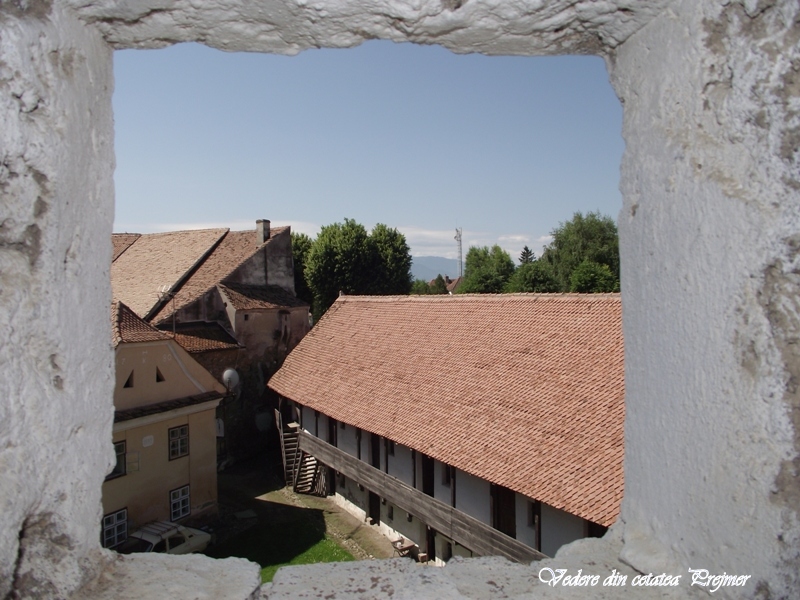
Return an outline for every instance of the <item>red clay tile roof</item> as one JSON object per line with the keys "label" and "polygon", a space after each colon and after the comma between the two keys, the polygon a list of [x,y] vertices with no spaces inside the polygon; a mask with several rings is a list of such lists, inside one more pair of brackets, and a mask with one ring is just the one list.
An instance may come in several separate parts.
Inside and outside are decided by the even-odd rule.
{"label": "red clay tile roof", "polygon": [[308,307],[308,304],[297,298],[279,286],[271,285],[265,287],[230,283],[225,285],[221,284],[217,286],[223,294],[236,310],[273,309],[301,307]]}
{"label": "red clay tile roof", "polygon": [[135,312],[143,318],[147,318],[149,312],[155,307],[159,300],[159,291],[164,285],[175,289],[187,273],[201,261],[227,231],[226,229],[207,229],[142,235],[132,243],[111,265],[111,279],[113,296],[124,302]]}
{"label": "red clay tile roof", "polygon": [[162,340],[171,338],[167,334],[154,328],[154,327],[144,321],[138,316],[127,306],[123,303],[118,301],[113,301],[111,308],[112,340],[114,347],[123,342],[144,342]]}
{"label": "red clay tile roof", "polygon": [[185,350],[191,353],[196,353],[214,350],[224,350],[237,349],[241,347],[234,338],[217,323],[193,323],[191,324],[182,324],[177,326],[174,338]]}
{"label": "red clay tile roof", "polygon": [[228,232],[211,254],[190,276],[177,290],[175,294],[174,303],[170,300],[151,320],[155,323],[160,324],[165,323],[174,310],[178,310],[196,300],[227,277],[247,260],[276,237],[289,229],[288,227],[272,227],[270,237],[267,241],[260,245],[256,243],[256,230]]}
{"label": "red clay tile roof", "polygon": [[119,233],[117,234],[112,234],[113,255],[112,262],[116,260],[123,253],[142,235],[140,234]]}
{"label": "red clay tile roof", "polygon": [[618,294],[508,294],[480,295],[380,297],[340,297],[293,351],[268,384],[276,392],[346,423],[393,440],[477,476],[607,527],[617,519],[623,494],[624,372],[620,298]]}

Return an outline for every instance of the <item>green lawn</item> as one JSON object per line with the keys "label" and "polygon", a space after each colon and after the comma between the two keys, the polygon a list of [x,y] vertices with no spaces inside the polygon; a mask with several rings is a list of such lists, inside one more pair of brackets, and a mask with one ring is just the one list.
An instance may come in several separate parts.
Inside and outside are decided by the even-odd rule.
{"label": "green lawn", "polygon": [[327,562],[334,562],[351,561],[355,558],[335,542],[329,538],[325,538],[304,552],[292,558],[290,561],[278,564],[262,565],[261,576],[263,582],[271,582],[277,569],[283,566]]}
{"label": "green lawn", "polygon": [[263,504],[272,506],[268,516],[266,512],[259,514],[259,523],[223,543],[210,547],[205,553],[215,558],[239,557],[248,559],[262,566],[261,574],[263,583],[271,581],[277,569],[282,566],[323,562],[352,561],[354,557],[326,535],[324,516],[320,510],[268,503]]}

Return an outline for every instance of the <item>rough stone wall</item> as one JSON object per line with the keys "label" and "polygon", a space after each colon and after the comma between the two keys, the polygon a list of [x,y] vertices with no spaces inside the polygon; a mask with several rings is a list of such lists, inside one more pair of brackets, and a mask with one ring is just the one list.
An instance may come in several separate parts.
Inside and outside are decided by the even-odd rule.
{"label": "rough stone wall", "polygon": [[800,554],[798,454],[800,447],[800,345],[800,193],[798,145],[800,138],[800,7],[796,1],[700,2],[685,0],[674,5],[623,44],[610,64],[613,84],[623,103],[626,147],[622,169],[623,209],[620,216],[626,369],[626,494],[623,504],[624,558],[643,571],[702,566],[714,572],[753,573],[756,588],[766,597],[786,597],[800,586]]}
{"label": "rough stone wall", "polygon": [[95,27],[84,24],[58,4],[37,0],[0,4],[0,300],[0,548],[0,598],[12,590],[21,598],[64,597],[98,571],[104,560],[99,541],[101,484],[114,459],[111,445],[113,362],[108,313],[111,298],[109,277],[110,235],[113,216],[113,130],[111,99],[113,85],[111,51]]}
{"label": "rough stone wall", "polygon": [[[112,189],[111,47],[156,47],[179,41],[199,41],[223,49],[294,53],[313,46],[349,47],[371,38],[441,44],[458,52],[522,54],[596,53],[606,58],[614,86],[624,104],[623,210],[620,216],[627,393],[626,491],[621,520],[605,541],[578,542],[587,563],[613,552],[641,570],[662,572],[690,567],[754,574],[747,595],[785,597],[798,587],[800,412],[800,277],[798,142],[800,138],[800,67],[798,7],[796,0],[519,0],[378,0],[217,0],[11,0],[0,4],[0,325],[0,505],[0,596],[65,597],[99,572],[105,554],[99,548],[100,486],[111,463],[112,359],[108,322]],[[529,590],[535,579],[519,574],[508,583]],[[114,565],[134,578],[136,559]],[[407,591],[411,582],[398,569],[391,574]]]}
{"label": "rough stone wall", "polygon": [[226,51],[256,51],[294,54],[309,47],[352,47],[366,40],[378,38],[427,44],[438,43],[457,52],[483,52],[491,54],[603,54],[616,47],[673,1],[671,0],[521,0],[415,0],[411,2],[390,0],[266,0],[256,2],[241,0],[207,1],[183,0],[65,0],[88,22],[96,25],[115,48],[159,48],[176,42],[197,41]]}

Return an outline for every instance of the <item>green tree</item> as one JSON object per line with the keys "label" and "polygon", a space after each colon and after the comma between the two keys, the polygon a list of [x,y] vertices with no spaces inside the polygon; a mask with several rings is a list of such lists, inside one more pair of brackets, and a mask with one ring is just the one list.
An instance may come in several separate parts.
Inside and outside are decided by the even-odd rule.
{"label": "green tree", "polygon": [[559,288],[549,264],[541,260],[537,260],[532,262],[523,264],[518,267],[510,278],[504,291],[512,293],[528,292],[547,293],[558,292]]}
{"label": "green tree", "polygon": [[430,284],[429,289],[430,289],[429,293],[434,294],[447,294],[448,292],[446,283],[442,275],[438,274],[434,281]]}
{"label": "green tree", "polygon": [[572,273],[570,291],[584,293],[602,293],[619,291],[619,280],[615,278],[608,265],[586,260],[585,259]]}
{"label": "green tree", "polygon": [[418,295],[427,295],[431,293],[429,284],[425,280],[419,279],[415,279],[412,284],[411,294]]}
{"label": "green tree", "polygon": [[465,258],[464,280],[458,291],[462,293],[501,293],[515,268],[514,263],[509,254],[496,244],[491,249],[487,246],[481,247],[470,247]]}
{"label": "green tree", "polygon": [[410,272],[412,261],[409,247],[403,234],[394,228],[390,228],[383,224],[377,224],[370,233],[370,243],[379,256],[379,270],[382,276],[373,280],[373,293],[381,295],[406,295],[411,292],[412,280]]}
{"label": "green tree", "polygon": [[613,219],[595,212],[588,213],[585,217],[579,212],[574,214],[572,220],[562,223],[550,233],[554,239],[545,249],[541,258],[550,265],[561,292],[566,292],[572,289],[572,273],[583,261],[589,261],[607,266],[615,280],[617,289],[619,284],[619,248],[617,227]]}
{"label": "green tree", "polygon": [[309,251],[313,242],[307,234],[292,232],[291,237],[293,261],[294,265],[294,279],[296,296],[300,299],[310,304],[313,304],[313,294],[306,281],[305,276],[305,267]]}
{"label": "green tree", "polygon": [[533,263],[536,259],[535,255],[531,249],[526,245],[525,245],[520,255],[519,259],[520,265],[523,265]]}
{"label": "green tree", "polygon": [[411,259],[408,246],[403,235],[396,230],[381,224],[377,225],[371,234],[362,225],[351,219],[345,219],[344,223],[335,223],[323,227],[319,235],[313,242],[306,258],[305,271],[306,281],[313,295],[313,313],[316,321],[327,310],[340,294],[407,294],[411,291],[412,281],[410,273]]}

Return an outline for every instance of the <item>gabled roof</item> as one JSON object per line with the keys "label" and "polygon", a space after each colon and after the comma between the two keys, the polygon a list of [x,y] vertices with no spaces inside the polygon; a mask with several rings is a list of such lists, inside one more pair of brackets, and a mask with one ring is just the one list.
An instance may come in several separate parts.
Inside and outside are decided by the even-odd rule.
{"label": "gabled roof", "polygon": [[144,321],[127,306],[124,303],[114,300],[111,307],[112,341],[115,348],[120,343],[145,342],[172,339],[165,332],[160,331]]}
{"label": "gabled roof", "polygon": [[256,243],[256,230],[228,232],[213,251],[206,259],[183,283],[175,292],[174,300],[167,303],[151,318],[152,322],[159,324],[165,323],[172,313],[197,300],[216,285],[224,280],[253,255],[271,243],[279,235],[287,231],[289,227],[272,227],[269,240],[261,244]]}
{"label": "gabled roof", "polygon": [[308,304],[294,296],[279,286],[271,285],[265,287],[229,283],[224,285],[220,284],[217,287],[236,310],[273,309],[303,307],[308,307]]}
{"label": "gabled roof", "polygon": [[196,353],[214,350],[226,350],[237,349],[241,347],[234,338],[217,323],[192,323],[188,324],[181,324],[176,327],[174,338],[188,353]]}
{"label": "gabled roof", "polygon": [[345,423],[388,438],[472,474],[607,527],[618,518],[623,492],[624,372],[620,298],[618,294],[507,294],[481,295],[378,297],[341,296],[292,352],[268,384],[276,392]]}
{"label": "gabled roof", "polygon": [[111,264],[111,279],[113,296],[124,302],[135,312],[143,318],[148,318],[148,314],[160,300],[159,291],[165,287],[173,289],[179,286],[181,281],[198,265],[228,231],[227,229],[209,229],[203,230],[182,231],[141,235],[132,243]]}

